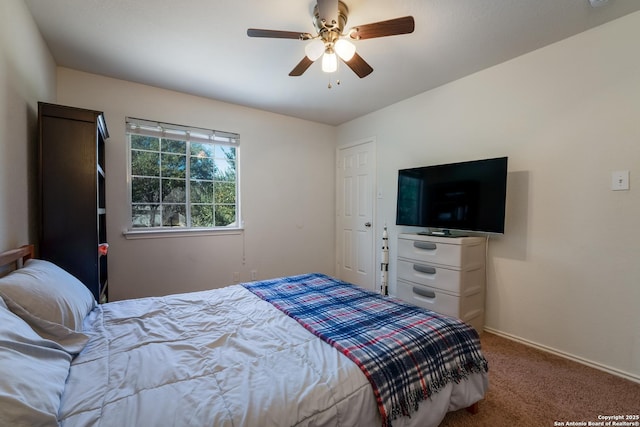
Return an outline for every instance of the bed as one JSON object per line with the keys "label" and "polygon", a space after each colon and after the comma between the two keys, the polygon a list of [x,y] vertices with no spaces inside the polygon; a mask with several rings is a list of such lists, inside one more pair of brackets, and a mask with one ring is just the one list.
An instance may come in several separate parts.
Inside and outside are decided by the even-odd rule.
{"label": "bed", "polygon": [[487,364],[481,352],[478,334],[464,323],[359,288],[325,275],[315,273],[229,286],[221,289],[97,304],[88,290],[75,278],[49,262],[34,258],[32,245],[0,254],[0,265],[17,263],[17,268],[0,279],[0,425],[116,426],[422,426],[438,426],[447,412],[467,408],[475,412],[488,387]]}

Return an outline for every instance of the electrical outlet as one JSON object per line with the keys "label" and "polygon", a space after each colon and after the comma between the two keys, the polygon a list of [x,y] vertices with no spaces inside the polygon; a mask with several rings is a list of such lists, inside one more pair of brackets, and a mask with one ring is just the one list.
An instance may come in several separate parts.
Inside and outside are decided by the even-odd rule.
{"label": "electrical outlet", "polygon": [[258,274],[257,270],[251,270],[250,273],[251,280],[257,280],[257,276]]}
{"label": "electrical outlet", "polygon": [[234,283],[238,283],[240,281],[239,276],[239,272],[233,272],[233,281]]}
{"label": "electrical outlet", "polygon": [[616,171],[612,172],[611,189],[614,191],[629,190],[629,170],[625,171]]}

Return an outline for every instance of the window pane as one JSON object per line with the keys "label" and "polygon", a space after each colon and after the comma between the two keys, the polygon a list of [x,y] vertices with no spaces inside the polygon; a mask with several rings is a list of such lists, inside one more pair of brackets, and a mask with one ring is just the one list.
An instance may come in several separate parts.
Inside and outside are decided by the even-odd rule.
{"label": "window pane", "polygon": [[191,157],[190,160],[190,179],[201,179],[212,180],[214,167],[213,159],[209,158]]}
{"label": "window pane", "polygon": [[155,176],[159,176],[160,168],[160,154],[157,152],[142,151],[132,150],[131,155],[131,171],[132,175]]}
{"label": "window pane", "polygon": [[186,203],[186,180],[164,179],[162,181],[162,203]]}
{"label": "window pane", "polygon": [[235,183],[217,182],[215,184],[215,203],[235,204],[236,198],[236,188]]}
{"label": "window pane", "polygon": [[164,177],[185,178],[186,172],[186,156],[181,155],[169,154],[165,154],[163,153],[161,157],[162,166],[161,171],[162,176]]}
{"label": "window pane", "polygon": [[218,145],[216,148],[215,153],[215,157],[219,158],[234,159],[236,158],[235,153],[236,155],[236,151],[235,147],[231,146],[223,146]]}
{"label": "window pane", "polygon": [[214,186],[214,182],[200,181],[191,181],[190,194],[190,201],[193,203],[213,203]]}
{"label": "window pane", "polygon": [[159,138],[155,137],[146,136],[138,135],[131,135],[131,149],[139,149],[157,151],[159,150],[160,143],[159,142]]}
{"label": "window pane", "polygon": [[[226,145],[222,140],[208,142],[202,139],[195,142],[187,140],[190,136],[205,137],[215,131],[159,123],[157,128],[148,120],[132,119],[131,126],[127,125],[129,142],[131,179],[130,184],[132,227],[137,228],[183,227],[210,228],[238,226],[237,216],[239,211],[237,195],[238,187],[237,165],[238,147]],[[156,137],[136,134],[136,130],[142,133],[156,134]],[[232,139],[239,144],[239,137]]]}
{"label": "window pane", "polygon": [[235,181],[235,161],[224,160],[220,159],[216,159],[215,163],[216,165],[216,174],[215,179],[222,181]]}
{"label": "window pane", "polygon": [[216,205],[215,214],[215,226],[226,226],[231,225],[235,223],[235,206],[231,205]]}
{"label": "window pane", "polygon": [[162,151],[167,152],[181,154],[186,154],[186,148],[187,144],[186,141],[175,140],[169,139],[162,139]]}
{"label": "window pane", "polygon": [[131,191],[132,203],[160,203],[160,179],[148,178],[132,177]]}
{"label": "window pane", "polygon": [[211,205],[192,205],[191,210],[192,227],[214,227],[213,206]]}
{"label": "window pane", "polygon": [[186,227],[186,205],[168,205],[164,204],[162,212],[163,223],[162,225],[166,227]]}
{"label": "window pane", "polygon": [[134,228],[153,227],[157,227],[161,226],[160,217],[160,207],[157,203],[153,205],[134,205],[132,208],[132,220]]}
{"label": "window pane", "polygon": [[211,144],[193,143],[191,146],[191,155],[199,157],[213,157],[215,150],[215,146]]}

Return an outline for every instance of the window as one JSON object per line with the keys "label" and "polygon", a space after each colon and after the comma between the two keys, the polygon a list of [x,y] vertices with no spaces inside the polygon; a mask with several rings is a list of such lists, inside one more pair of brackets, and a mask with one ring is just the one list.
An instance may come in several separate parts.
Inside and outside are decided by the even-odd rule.
{"label": "window", "polygon": [[155,122],[127,117],[127,136],[130,154],[129,173],[130,178],[131,226],[133,230],[156,229],[226,229],[239,227],[239,200],[238,167],[239,135],[230,133]]}

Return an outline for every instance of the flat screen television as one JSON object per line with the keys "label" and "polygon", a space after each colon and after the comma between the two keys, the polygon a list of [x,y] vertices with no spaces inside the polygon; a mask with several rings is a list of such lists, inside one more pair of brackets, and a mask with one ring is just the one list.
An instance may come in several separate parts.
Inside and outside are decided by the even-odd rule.
{"label": "flat screen television", "polygon": [[508,157],[495,158],[399,170],[396,221],[397,225],[424,227],[432,234],[449,235],[451,231],[465,231],[504,234],[507,169]]}

